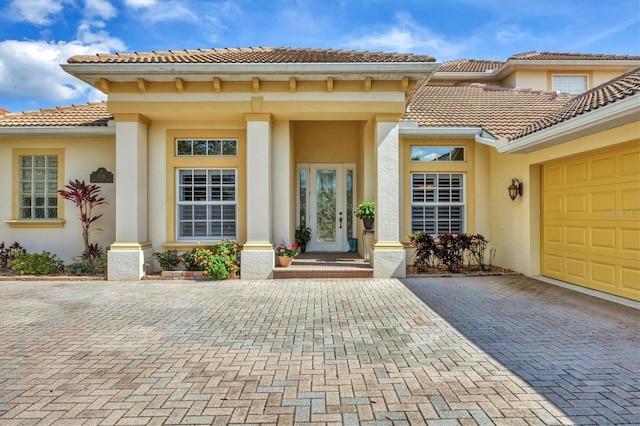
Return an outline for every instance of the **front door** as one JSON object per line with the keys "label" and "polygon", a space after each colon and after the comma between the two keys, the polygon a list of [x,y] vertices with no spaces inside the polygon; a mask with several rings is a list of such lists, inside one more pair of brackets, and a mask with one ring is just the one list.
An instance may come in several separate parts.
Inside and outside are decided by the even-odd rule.
{"label": "front door", "polygon": [[342,164],[313,164],[308,167],[309,174],[308,185],[308,208],[306,218],[306,224],[312,229],[312,237],[307,246],[308,251],[348,251],[348,238],[353,237],[353,208],[354,186],[354,167]]}

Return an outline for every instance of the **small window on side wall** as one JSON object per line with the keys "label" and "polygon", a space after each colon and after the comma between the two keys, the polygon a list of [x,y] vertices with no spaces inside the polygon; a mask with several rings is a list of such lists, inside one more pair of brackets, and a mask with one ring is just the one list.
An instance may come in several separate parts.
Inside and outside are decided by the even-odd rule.
{"label": "small window on side wall", "polygon": [[554,74],[552,77],[552,90],[564,93],[573,94],[580,94],[586,92],[588,89],[588,75],[576,75],[558,74]]}
{"label": "small window on side wall", "polygon": [[411,146],[411,162],[465,162],[465,147],[438,146]]}

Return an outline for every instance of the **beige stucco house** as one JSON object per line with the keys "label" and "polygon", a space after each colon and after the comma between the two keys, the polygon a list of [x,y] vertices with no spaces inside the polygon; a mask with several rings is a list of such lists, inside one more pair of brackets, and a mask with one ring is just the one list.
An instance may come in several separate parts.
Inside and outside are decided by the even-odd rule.
{"label": "beige stucco house", "polygon": [[[362,226],[353,216],[353,207],[365,199],[377,202],[371,261],[375,277],[404,277],[410,253],[406,238],[413,231],[482,233],[498,251],[494,262],[532,276],[541,275],[639,301],[640,295],[640,57],[534,52],[512,56],[506,62],[471,60],[438,63],[430,56],[311,49],[247,48],[75,56],[62,68],[108,95],[106,102],[0,116],[0,170],[10,171],[0,181],[0,241],[18,241],[32,251],[48,249],[68,259],[81,251],[74,211],[54,193],[70,179],[98,179],[109,204],[93,238],[109,248],[109,279],[138,280],[153,251],[182,250],[228,237],[242,243],[242,278],[270,278],[274,270],[274,244],[293,241],[295,228],[302,222],[313,230],[310,251],[347,251],[347,239],[361,236]],[[522,194],[511,200],[507,190],[515,178],[523,185]]]}

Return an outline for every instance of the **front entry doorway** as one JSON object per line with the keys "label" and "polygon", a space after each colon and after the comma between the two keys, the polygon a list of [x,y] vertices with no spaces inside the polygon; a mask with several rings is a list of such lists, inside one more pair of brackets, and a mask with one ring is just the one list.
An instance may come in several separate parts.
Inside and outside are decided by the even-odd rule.
{"label": "front entry doorway", "polygon": [[307,246],[307,251],[326,252],[343,252],[349,250],[349,238],[354,238],[354,221],[353,212],[355,192],[355,165],[351,164],[302,164],[298,166],[299,185],[298,198],[299,223],[308,226],[311,230],[312,237]]}

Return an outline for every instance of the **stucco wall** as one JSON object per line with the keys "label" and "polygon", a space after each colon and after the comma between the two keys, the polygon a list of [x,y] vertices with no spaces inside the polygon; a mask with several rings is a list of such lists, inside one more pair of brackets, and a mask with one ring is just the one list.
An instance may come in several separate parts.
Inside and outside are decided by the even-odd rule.
{"label": "stucco wall", "polygon": [[347,121],[343,122],[335,121],[302,121],[293,123],[295,134],[295,159],[297,163],[356,163],[358,159],[359,129],[361,125],[357,122]]}
{"label": "stucco wall", "polygon": [[[64,179],[65,184],[71,179],[90,181],[90,174],[102,166],[115,174],[115,138],[97,137],[95,138],[52,138],[0,139],[0,241],[11,245],[15,240],[31,252],[41,252],[46,250],[56,254],[66,262],[70,262],[72,257],[79,256],[84,250],[81,225],[78,218],[79,214],[74,204],[64,200],[64,218],[66,222],[62,228],[11,228],[4,221],[12,219],[12,149],[17,148],[25,149],[62,148],[65,154]],[[104,214],[95,224],[95,231],[90,234],[90,242],[98,244],[104,248],[110,245],[115,240],[115,184],[104,183],[99,185],[102,190],[102,195],[109,204],[95,207],[94,214]]]}

